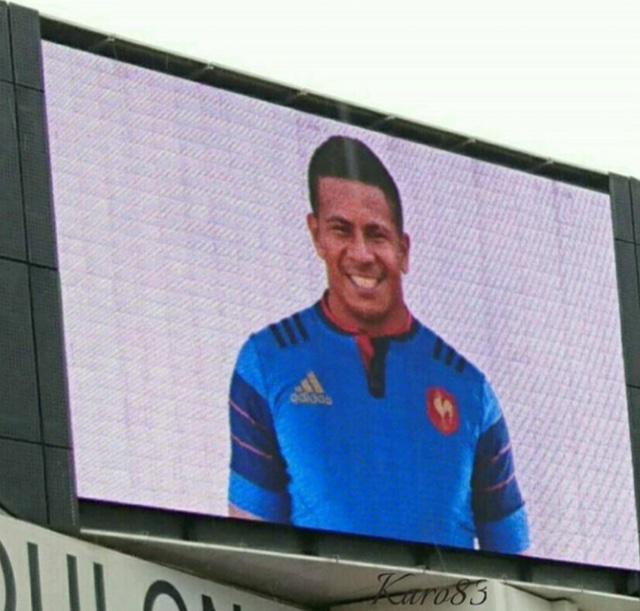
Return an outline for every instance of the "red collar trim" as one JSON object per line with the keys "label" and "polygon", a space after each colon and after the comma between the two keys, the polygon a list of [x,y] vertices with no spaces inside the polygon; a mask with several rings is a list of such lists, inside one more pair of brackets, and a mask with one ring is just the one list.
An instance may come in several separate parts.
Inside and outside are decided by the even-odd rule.
{"label": "red collar trim", "polygon": [[[340,322],[330,308],[328,301],[328,291],[326,291],[321,299],[320,303],[324,316],[336,327],[341,331],[348,334],[356,336],[370,336],[364,331],[356,327],[347,326]],[[412,329],[413,323],[413,317],[410,311],[406,307],[406,318],[401,328],[395,334],[382,335],[386,337],[394,337],[407,334]]]}

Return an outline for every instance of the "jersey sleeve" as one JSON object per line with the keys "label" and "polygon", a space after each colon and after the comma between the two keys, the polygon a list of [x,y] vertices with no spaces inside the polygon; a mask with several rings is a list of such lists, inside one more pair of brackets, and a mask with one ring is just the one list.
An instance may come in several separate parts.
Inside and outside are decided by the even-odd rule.
{"label": "jersey sleeve", "polygon": [[231,457],[228,500],[230,504],[267,521],[286,523],[290,520],[290,503],[288,491],[288,477],[285,462],[280,451],[258,356],[253,339],[249,339],[240,351],[230,385],[229,414],[231,445]]}
{"label": "jersey sleeve", "polygon": [[481,549],[506,553],[518,553],[524,551],[529,545],[528,523],[523,500],[516,478],[512,449],[507,426],[496,396],[486,380],[483,388],[484,415],[481,432],[474,457],[474,469],[472,483],[472,502],[478,540]]}

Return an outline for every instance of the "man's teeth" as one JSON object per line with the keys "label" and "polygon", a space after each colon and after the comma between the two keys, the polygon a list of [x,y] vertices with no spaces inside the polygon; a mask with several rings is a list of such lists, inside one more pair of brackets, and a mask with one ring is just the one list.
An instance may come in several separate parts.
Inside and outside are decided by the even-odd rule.
{"label": "man's teeth", "polygon": [[352,275],[350,276],[352,280],[359,288],[370,289],[374,288],[377,285],[378,281],[376,278],[365,277]]}

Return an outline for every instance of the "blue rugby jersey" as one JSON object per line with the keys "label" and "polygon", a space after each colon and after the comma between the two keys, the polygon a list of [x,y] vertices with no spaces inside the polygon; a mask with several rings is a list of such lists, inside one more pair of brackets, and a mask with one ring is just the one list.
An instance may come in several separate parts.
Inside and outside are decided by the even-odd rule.
{"label": "blue rugby jersey", "polygon": [[409,331],[401,336],[372,338],[374,353],[367,369],[361,357],[354,336],[334,326],[319,303],[250,336],[240,351],[230,390],[231,466],[228,502],[265,520],[311,528],[461,547],[472,548],[476,538],[481,549],[510,553],[522,552],[529,545],[527,519],[516,479],[508,431],[497,400],[485,376],[415,318]]}

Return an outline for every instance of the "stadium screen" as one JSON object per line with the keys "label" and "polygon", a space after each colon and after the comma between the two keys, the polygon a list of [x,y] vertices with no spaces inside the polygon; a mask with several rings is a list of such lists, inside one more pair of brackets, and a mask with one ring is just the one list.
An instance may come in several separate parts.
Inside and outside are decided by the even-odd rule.
{"label": "stadium screen", "polygon": [[[530,555],[541,558],[634,569],[640,568],[610,209],[607,196],[45,42],[45,80],[77,484],[80,498],[219,516],[240,515],[332,531]],[[333,136],[346,138],[324,146],[313,185],[319,208],[310,230],[307,174],[313,153]],[[399,190],[409,242],[399,229],[392,191],[377,156]]]}

